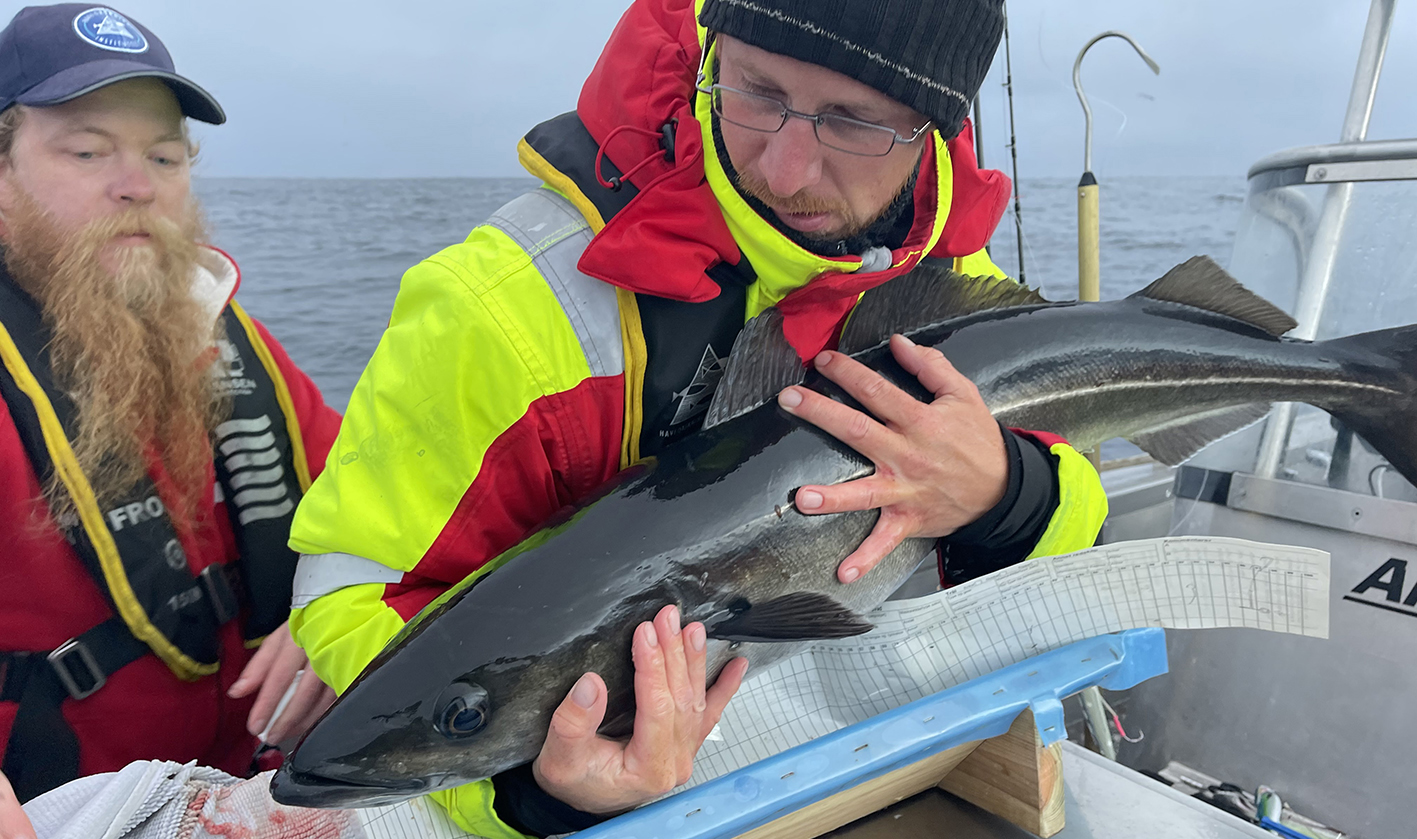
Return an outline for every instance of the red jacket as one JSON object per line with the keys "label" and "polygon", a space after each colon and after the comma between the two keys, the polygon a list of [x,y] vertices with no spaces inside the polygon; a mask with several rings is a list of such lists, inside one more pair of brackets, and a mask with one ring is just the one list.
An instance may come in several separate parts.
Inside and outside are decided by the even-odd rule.
{"label": "red jacket", "polygon": [[[103,688],[81,702],[66,698],[61,710],[80,742],[80,771],[83,775],[113,771],[139,759],[194,761],[239,775],[246,774],[257,742],[246,730],[246,720],[254,697],[232,701],[225,696],[253,652],[244,648],[236,620],[221,628],[221,670],[196,682],[182,682],[152,653],[114,673]],[[8,406],[0,400],[0,651],[48,651],[114,616],[104,596],[43,507],[41,484],[27,457]],[[340,416],[325,404],[316,386],[292,361],[262,325],[257,326],[285,378],[300,422],[311,475],[319,474],[338,431]],[[215,504],[197,533],[197,550],[187,555],[194,574],[214,563],[227,563],[238,558],[225,504]],[[0,755],[8,742],[18,704],[0,701]]]}

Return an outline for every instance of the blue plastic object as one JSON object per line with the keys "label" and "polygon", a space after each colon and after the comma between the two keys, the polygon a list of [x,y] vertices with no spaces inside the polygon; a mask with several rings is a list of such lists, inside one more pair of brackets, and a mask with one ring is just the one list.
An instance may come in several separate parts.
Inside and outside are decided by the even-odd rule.
{"label": "blue plastic object", "polygon": [[1308,835],[1292,829],[1273,819],[1268,817],[1263,817],[1260,823],[1262,827],[1287,839],[1312,839]]}
{"label": "blue plastic object", "polygon": [[1121,690],[1168,671],[1163,629],[1146,628],[1093,638],[1051,651],[906,705],[776,755],[576,834],[579,839],[706,839],[737,836],[815,802],[958,745],[1004,734],[1021,711],[1032,708],[1044,745],[1066,738],[1061,700],[1091,685]]}

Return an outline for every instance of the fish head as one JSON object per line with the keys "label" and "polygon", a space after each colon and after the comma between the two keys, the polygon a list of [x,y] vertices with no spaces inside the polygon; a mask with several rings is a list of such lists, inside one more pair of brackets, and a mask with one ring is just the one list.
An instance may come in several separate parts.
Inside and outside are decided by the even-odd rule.
{"label": "fish head", "polygon": [[433,664],[416,655],[396,657],[366,671],[306,734],[272,782],[272,796],[282,805],[339,808],[385,805],[484,779],[535,759],[543,743],[553,708],[541,708],[547,701],[519,690],[535,660],[493,662],[443,678],[436,678]]}

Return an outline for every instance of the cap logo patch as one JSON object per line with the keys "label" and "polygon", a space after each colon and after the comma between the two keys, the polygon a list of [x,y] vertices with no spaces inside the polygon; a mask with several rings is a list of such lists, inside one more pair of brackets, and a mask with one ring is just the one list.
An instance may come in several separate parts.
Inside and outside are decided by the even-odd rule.
{"label": "cap logo patch", "polygon": [[144,53],[150,48],[147,39],[139,29],[121,14],[111,9],[100,7],[96,7],[83,12],[74,19],[73,27],[81,39],[93,45],[106,50],[128,53]]}

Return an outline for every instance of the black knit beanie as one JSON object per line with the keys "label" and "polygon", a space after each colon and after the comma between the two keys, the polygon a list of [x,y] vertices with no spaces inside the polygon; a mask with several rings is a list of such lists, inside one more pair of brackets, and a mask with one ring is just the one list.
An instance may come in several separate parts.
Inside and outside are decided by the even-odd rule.
{"label": "black knit beanie", "polygon": [[768,51],[822,66],[857,80],[931,118],[944,137],[955,137],[991,64],[1003,31],[1002,0],[706,0],[699,17],[702,26]]}

